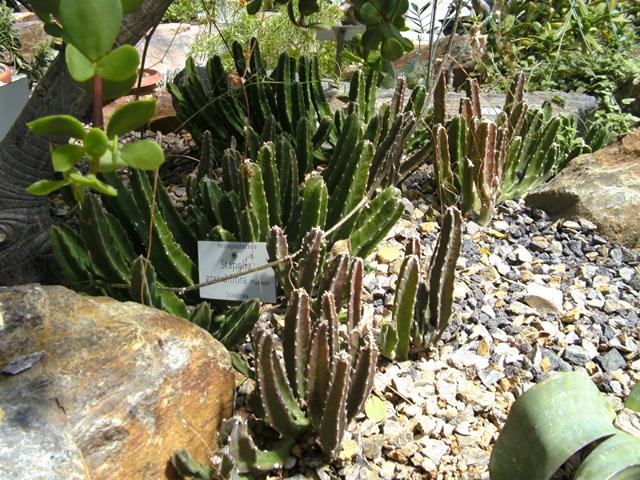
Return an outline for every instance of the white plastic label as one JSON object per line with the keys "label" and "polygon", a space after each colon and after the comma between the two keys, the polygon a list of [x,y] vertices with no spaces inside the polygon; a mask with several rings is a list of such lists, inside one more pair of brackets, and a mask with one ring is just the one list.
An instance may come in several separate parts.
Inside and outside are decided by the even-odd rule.
{"label": "white plastic label", "polygon": [[[198,250],[199,284],[218,279],[268,263],[268,255],[265,243],[223,242],[211,241],[198,241]],[[256,298],[266,303],[276,303],[276,291],[275,272],[269,268],[200,288],[200,296],[203,298],[236,301],[243,301]]]}

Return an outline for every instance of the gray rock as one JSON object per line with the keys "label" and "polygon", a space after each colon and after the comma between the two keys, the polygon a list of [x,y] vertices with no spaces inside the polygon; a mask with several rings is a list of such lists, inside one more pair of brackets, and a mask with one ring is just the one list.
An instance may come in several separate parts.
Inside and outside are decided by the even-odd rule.
{"label": "gray rock", "polygon": [[600,363],[606,372],[612,372],[621,368],[625,367],[627,363],[623,356],[615,348],[610,350],[606,353],[600,356]]}
{"label": "gray rock", "polygon": [[590,360],[590,356],[586,350],[580,346],[576,345],[569,345],[565,350],[563,356],[566,360],[575,365],[582,366],[586,364]]}

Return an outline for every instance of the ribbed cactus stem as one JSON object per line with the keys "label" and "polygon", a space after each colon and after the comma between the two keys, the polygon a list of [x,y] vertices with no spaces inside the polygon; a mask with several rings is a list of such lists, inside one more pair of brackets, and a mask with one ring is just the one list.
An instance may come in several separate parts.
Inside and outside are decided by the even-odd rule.
{"label": "ribbed cactus stem", "polygon": [[289,250],[287,240],[282,228],[275,226],[270,229],[267,239],[267,250],[270,262],[281,261],[274,269],[280,286],[287,296],[291,292],[292,288],[292,262],[283,260],[289,255]]}
{"label": "ribbed cactus stem", "polygon": [[337,451],[347,426],[347,402],[349,390],[351,367],[351,360],[348,355],[344,353],[340,353],[335,360],[333,364],[331,378],[326,398],[324,411],[319,430],[319,441],[322,449],[328,456],[333,457]]}
{"label": "ribbed cactus stem", "polygon": [[453,303],[453,293],[455,277],[455,268],[460,251],[462,234],[462,217],[460,211],[454,207],[449,207],[444,216],[442,226],[430,264],[428,272],[429,292],[429,312],[430,322],[438,325],[438,331],[434,342],[438,340],[448,325]]}
{"label": "ribbed cactus stem", "polygon": [[416,294],[420,275],[420,266],[419,259],[414,255],[405,256],[398,278],[392,316],[393,325],[396,325],[398,340],[396,348],[396,359],[403,361],[407,359],[411,346],[411,332]]}
{"label": "ribbed cactus stem", "polygon": [[351,375],[349,392],[347,403],[347,420],[349,421],[355,417],[364,407],[366,401],[372,390],[376,369],[378,355],[378,351],[371,335],[365,335],[363,344],[359,351],[357,360]]}
{"label": "ribbed cactus stem", "polygon": [[342,253],[335,256],[331,261],[325,270],[322,281],[319,288],[318,294],[320,297],[326,292],[332,293],[339,309],[344,296],[344,292],[347,282],[347,277],[349,269],[350,259],[349,255],[345,253]]}
{"label": "ribbed cactus stem", "polygon": [[298,261],[298,267],[296,276],[298,286],[305,289],[307,291],[311,291],[319,269],[322,251],[324,244],[324,233],[320,229],[314,228],[307,235],[303,244],[302,251]]}
{"label": "ribbed cactus stem", "polygon": [[326,393],[330,382],[331,366],[329,343],[329,325],[324,319],[316,323],[312,338],[308,356],[308,366],[306,370],[307,384],[307,412],[315,429],[319,429],[325,404]]}
{"label": "ribbed cactus stem", "polygon": [[329,292],[325,292],[321,298],[321,317],[326,320],[328,324],[329,344],[329,349],[331,362],[331,366],[336,355],[340,349],[339,324],[334,295]]}
{"label": "ribbed cactus stem", "polygon": [[309,295],[303,289],[299,289],[292,292],[284,319],[283,342],[283,356],[288,379],[297,398],[304,398],[306,385],[306,375],[307,355],[311,334],[311,326],[310,303]]}
{"label": "ribbed cactus stem", "polygon": [[349,336],[356,326],[360,323],[362,316],[362,291],[364,272],[364,261],[360,258],[356,258],[352,261],[349,282],[349,294],[347,314],[347,332]]}

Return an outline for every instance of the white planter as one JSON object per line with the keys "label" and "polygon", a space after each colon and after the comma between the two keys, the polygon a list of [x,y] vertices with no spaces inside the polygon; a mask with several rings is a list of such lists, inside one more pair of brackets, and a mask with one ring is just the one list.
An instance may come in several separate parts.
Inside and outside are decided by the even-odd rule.
{"label": "white planter", "polygon": [[27,102],[29,97],[29,86],[26,76],[18,76],[13,78],[11,83],[0,86],[0,141],[2,141],[11,127],[19,116]]}

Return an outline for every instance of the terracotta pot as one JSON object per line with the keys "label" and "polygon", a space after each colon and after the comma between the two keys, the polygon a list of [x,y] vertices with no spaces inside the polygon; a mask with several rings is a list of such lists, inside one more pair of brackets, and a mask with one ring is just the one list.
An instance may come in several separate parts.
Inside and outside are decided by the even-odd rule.
{"label": "terracotta pot", "polygon": [[152,69],[145,69],[141,85],[139,90],[137,86],[138,85],[137,80],[132,89],[131,94],[140,93],[138,94],[152,93],[156,86],[162,79],[162,74],[156,70]]}
{"label": "terracotta pot", "polygon": [[11,69],[9,66],[0,63],[0,82],[2,82],[6,84],[11,83],[12,78],[12,74]]}

